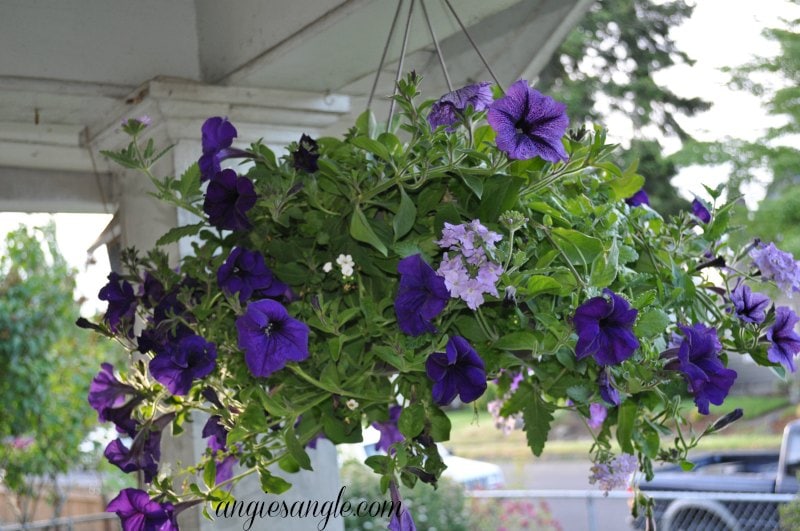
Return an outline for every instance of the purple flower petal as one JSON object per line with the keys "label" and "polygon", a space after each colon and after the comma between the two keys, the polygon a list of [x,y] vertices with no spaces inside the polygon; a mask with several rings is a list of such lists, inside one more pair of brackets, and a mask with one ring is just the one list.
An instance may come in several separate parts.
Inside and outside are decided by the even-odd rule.
{"label": "purple flower petal", "polygon": [[433,382],[432,394],[435,402],[440,405],[448,405],[458,394],[462,402],[469,403],[482,396],[487,388],[485,366],[482,359],[464,338],[457,336],[452,336],[446,346],[446,353],[432,353],[426,361],[426,373]]}
{"label": "purple flower petal", "polygon": [[772,343],[768,351],[768,359],[775,363],[780,363],[791,372],[795,372],[794,358],[800,350],[800,336],[794,330],[795,326],[800,319],[789,307],[781,306],[776,309],[775,316],[775,323],[767,330],[766,335],[767,339]]}
{"label": "purple flower petal", "polygon": [[132,488],[128,488],[121,491],[107,506],[106,512],[115,512],[120,518],[123,531],[178,531],[178,526],[175,519],[174,508],[170,502],[162,504],[150,499],[149,495],[144,491]]}
{"label": "purple flower petal", "polygon": [[679,369],[687,379],[689,390],[694,396],[694,400],[701,414],[709,414],[709,403],[716,405],[722,404],[737,376],[736,372],[725,367],[719,357],[719,353],[722,347],[717,336],[716,329],[697,323],[692,326],[678,325],[685,336],[678,349],[677,356]]}
{"label": "purple flower petal", "polygon": [[489,81],[470,85],[444,95],[432,105],[428,118],[428,122],[433,130],[440,126],[445,126],[448,132],[454,131],[457,124],[468,107],[472,107],[477,112],[484,111],[493,100]]}
{"label": "purple flower petal", "polygon": [[696,197],[692,202],[691,206],[693,215],[697,217],[701,222],[708,224],[711,220],[711,214],[707,207],[698,199]]}
{"label": "purple flower petal", "polygon": [[449,298],[449,294],[442,278],[417,254],[403,259],[398,264],[398,271],[400,275],[400,280],[398,292],[395,302],[395,309],[398,325],[403,332],[412,336],[418,336],[427,332],[434,332],[435,328],[431,322],[445,307]]}
{"label": "purple flower petal", "polygon": [[244,315],[237,319],[236,326],[238,333],[238,345],[245,353],[245,359],[251,373],[257,377],[266,377],[281,369],[290,361],[303,361],[309,357],[308,342],[309,330],[307,325],[291,317],[281,304],[273,300],[265,299],[248,304]]}
{"label": "purple flower petal", "polygon": [[236,231],[241,230],[246,230],[253,227],[245,214],[255,205],[257,197],[252,183],[248,178],[239,176],[232,170],[227,169],[219,172],[209,184],[206,193],[203,207],[204,211],[209,217],[209,222],[218,228]]}
{"label": "purple flower petal", "polygon": [[731,293],[731,299],[734,305],[734,309],[736,314],[742,321],[759,324],[765,321],[767,311],[771,302],[768,296],[760,293],[753,293],[750,287],[740,281]]}
{"label": "purple flower petal", "polygon": [[612,365],[617,364],[631,357],[640,345],[632,330],[638,313],[625,299],[607,289],[603,291],[606,297],[597,297],[590,299],[577,308],[573,321],[578,337],[576,348],[576,355],[579,360],[592,355],[599,365]]}

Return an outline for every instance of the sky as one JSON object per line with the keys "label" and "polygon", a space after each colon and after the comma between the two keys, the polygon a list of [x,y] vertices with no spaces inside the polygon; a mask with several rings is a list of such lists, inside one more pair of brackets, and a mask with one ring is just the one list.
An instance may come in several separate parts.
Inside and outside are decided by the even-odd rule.
{"label": "sky", "polygon": [[[677,66],[660,74],[655,80],[668,86],[680,95],[699,96],[715,102],[712,109],[693,118],[680,118],[680,124],[691,134],[700,140],[714,140],[729,136],[752,140],[758,137],[765,128],[776,123],[774,118],[766,116],[757,98],[726,87],[728,75],[720,71],[721,67],[743,64],[756,55],[774,55],[778,48],[760,35],[763,28],[780,25],[780,18],[800,18],[800,8],[786,0],[697,0],[693,16],[680,27],[672,29],[672,33],[680,48],[696,61],[694,66]],[[80,311],[86,317],[106,307],[97,298],[97,293],[104,284],[110,268],[104,246],[99,248],[88,263],[86,251],[110,220],[111,215],[89,214],[56,214],[57,238],[61,252],[78,273],[77,297],[87,298]],[[682,170],[673,182],[687,198],[694,194],[706,196],[702,184],[714,186],[726,179],[725,168],[694,167]],[[0,213],[0,236],[22,223],[30,225],[45,224],[51,215],[39,214]],[[624,119],[608,121],[610,140],[626,138],[632,134]],[[764,194],[763,189],[755,186],[745,191],[751,209]],[[664,145],[666,153],[677,149],[675,142],[666,141]]]}

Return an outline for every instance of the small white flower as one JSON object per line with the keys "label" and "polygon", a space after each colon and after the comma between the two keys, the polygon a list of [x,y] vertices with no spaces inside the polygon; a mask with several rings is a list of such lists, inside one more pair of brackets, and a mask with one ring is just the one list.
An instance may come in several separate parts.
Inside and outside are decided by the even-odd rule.
{"label": "small white flower", "polygon": [[323,266],[322,268],[323,272],[328,273],[329,273],[333,268],[332,262],[326,262]]}
{"label": "small white flower", "polygon": [[351,410],[356,410],[359,406],[359,402],[354,399],[350,399],[346,402],[346,406]]}
{"label": "small white flower", "polygon": [[336,262],[339,266],[344,277],[349,277],[353,276],[355,263],[351,255],[340,254],[337,258]]}

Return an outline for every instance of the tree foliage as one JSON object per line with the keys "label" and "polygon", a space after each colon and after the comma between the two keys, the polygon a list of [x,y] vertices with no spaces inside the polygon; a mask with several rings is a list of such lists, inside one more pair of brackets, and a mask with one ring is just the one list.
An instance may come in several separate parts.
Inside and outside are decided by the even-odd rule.
{"label": "tree foliage", "polygon": [[55,240],[55,228],[52,224],[39,229],[19,228],[6,236],[5,252],[0,258],[0,346],[0,397],[3,407],[0,411],[0,469],[3,485],[17,496],[16,511],[21,522],[27,520],[36,508],[34,501],[41,495],[45,484],[51,485],[56,475],[74,467],[80,456],[79,446],[96,421],[96,415],[86,401],[89,381],[100,358],[109,354],[108,343],[97,341],[97,336],[74,325],[79,309],[73,298],[74,273],[59,252]]}
{"label": "tree foliage", "polygon": [[675,164],[662,156],[662,149],[656,140],[639,137],[638,132],[647,126],[655,126],[661,133],[687,141],[689,136],[678,123],[679,115],[692,116],[709,108],[710,103],[699,98],[680,97],[667,87],[656,83],[653,75],[671,66],[683,63],[692,64],[692,60],[677,46],[670,34],[670,29],[680,24],[692,14],[693,6],[683,1],[655,2],[651,0],[600,0],[595,3],[581,22],[571,33],[541,73],[537,85],[546,92],[557,94],[567,104],[572,124],[601,120],[614,111],[622,112],[631,120],[637,133],[630,150],[620,161],[625,166],[639,158],[639,172],[647,178],[645,188],[655,208],[666,215],[687,210],[688,203],[679,196],[669,182],[678,173]]}

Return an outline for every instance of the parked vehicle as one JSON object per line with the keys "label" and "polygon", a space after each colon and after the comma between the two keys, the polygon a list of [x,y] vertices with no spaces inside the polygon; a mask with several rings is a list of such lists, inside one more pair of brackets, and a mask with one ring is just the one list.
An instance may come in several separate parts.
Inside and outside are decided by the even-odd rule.
{"label": "parked vehicle", "polygon": [[[447,468],[442,475],[461,484],[468,490],[485,490],[502,488],[504,484],[504,475],[501,468],[494,464],[455,456],[442,445],[437,443],[438,449],[443,461]],[[339,458],[341,462],[352,458],[362,463],[369,456],[382,453],[375,448],[380,436],[378,431],[370,427],[363,432],[364,440],[360,443],[339,445]]]}
{"label": "parked vehicle", "polygon": [[[695,466],[691,471],[684,471],[677,465],[657,469],[652,481],[641,481],[638,488],[655,497],[655,516],[658,531],[706,531],[762,531],[780,528],[777,507],[780,503],[775,496],[762,500],[753,499],[766,494],[794,494],[798,492],[797,474],[800,470],[800,420],[795,420],[785,427],[780,452],[736,452],[701,455],[690,459]],[[685,491],[698,493],[696,497],[671,498],[658,496],[658,491]],[[640,518],[633,524],[639,529],[644,529],[644,521]],[[717,497],[700,493],[717,493]]]}

